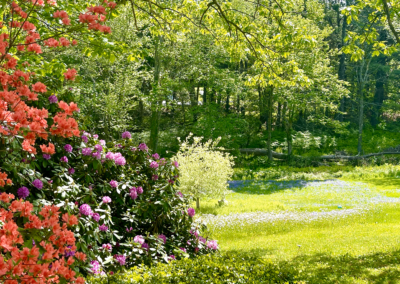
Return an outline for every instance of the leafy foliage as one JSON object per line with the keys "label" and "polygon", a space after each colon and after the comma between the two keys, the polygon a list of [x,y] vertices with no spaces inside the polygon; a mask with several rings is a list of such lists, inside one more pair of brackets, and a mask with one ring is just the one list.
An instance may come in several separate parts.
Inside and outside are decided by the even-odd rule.
{"label": "leafy foliage", "polygon": [[207,282],[216,284],[241,283],[285,283],[295,279],[290,270],[282,270],[276,265],[269,261],[243,254],[229,254],[225,255],[211,255],[203,256],[193,259],[184,259],[179,261],[175,261],[170,264],[160,264],[150,268],[142,267],[137,267],[126,273],[121,273],[111,277],[101,279],[95,278],[91,278],[87,279],[88,283],[97,283],[101,284],[110,283],[114,284],[133,283],[201,283]]}
{"label": "leafy foliage", "polygon": [[191,135],[182,143],[179,151],[174,158],[175,158],[181,167],[180,174],[180,186],[183,192],[197,199],[203,197],[223,197],[226,192],[227,186],[227,182],[233,174],[232,165],[233,167],[233,159],[229,154],[219,151],[216,147],[220,140],[218,139],[214,141],[210,140],[204,143],[201,142],[202,137],[193,137],[193,143],[190,143]]}

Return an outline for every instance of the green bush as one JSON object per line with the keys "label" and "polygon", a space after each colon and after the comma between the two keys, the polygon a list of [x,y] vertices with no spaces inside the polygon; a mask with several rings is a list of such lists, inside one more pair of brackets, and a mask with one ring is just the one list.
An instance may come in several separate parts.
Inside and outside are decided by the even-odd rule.
{"label": "green bush", "polygon": [[168,263],[170,264],[160,263],[152,267],[136,267],[125,273],[117,273],[110,277],[94,277],[86,279],[88,284],[113,284],[136,283],[215,283],[295,283],[295,274],[291,267],[280,267],[270,261],[251,256],[237,254],[213,255],[205,255],[192,259],[184,259]]}

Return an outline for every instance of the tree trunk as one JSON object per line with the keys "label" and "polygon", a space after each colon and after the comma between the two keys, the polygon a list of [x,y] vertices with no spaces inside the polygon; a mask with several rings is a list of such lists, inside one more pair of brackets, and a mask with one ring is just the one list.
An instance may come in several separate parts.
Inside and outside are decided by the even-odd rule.
{"label": "tree trunk", "polygon": [[266,94],[265,89],[260,86],[258,86],[259,100],[259,101],[260,121],[262,125],[267,122],[268,118],[266,103],[265,102],[266,99],[265,92]]}
{"label": "tree trunk", "polygon": [[280,102],[278,102],[277,113],[276,125],[276,129],[281,129],[281,110],[282,106]]}
{"label": "tree trunk", "polygon": [[158,110],[153,110],[151,116],[151,124],[150,143],[150,147],[155,154],[157,151],[158,146],[159,130],[159,114],[160,114]]}
{"label": "tree trunk", "polygon": [[[346,78],[345,69],[346,71],[345,60],[346,56],[344,52],[343,51],[340,55],[339,64],[338,74],[338,78],[341,80],[345,80]],[[343,21],[342,27],[341,40],[341,48],[343,48],[345,44],[345,40],[347,28],[347,16],[343,16],[342,22]],[[340,112],[338,116],[338,120],[343,123],[343,114],[345,110],[345,106],[346,100],[343,96],[340,102],[339,110]],[[339,14],[339,9],[338,12]]]}
{"label": "tree trunk", "polygon": [[271,145],[272,143],[271,139],[272,127],[272,121],[273,103],[273,91],[274,89],[272,85],[269,89],[268,106],[268,122],[267,120],[268,126],[267,124],[268,138],[267,144],[268,152],[268,160],[271,162],[273,160],[272,153],[272,149]]}
{"label": "tree trunk", "polygon": [[200,200],[198,196],[196,199],[196,209],[200,209]]}
{"label": "tree trunk", "polygon": [[229,113],[230,111],[230,96],[228,93],[226,100],[225,109],[226,113]]}
{"label": "tree trunk", "polygon": [[143,123],[144,113],[144,105],[142,99],[139,99],[138,112],[138,120],[140,127],[141,127]]}
{"label": "tree trunk", "polygon": [[364,107],[363,85],[364,84],[360,84],[359,88],[359,97],[360,95],[359,104],[359,122],[358,141],[358,154],[361,155],[362,153],[362,139],[363,125]]}
{"label": "tree trunk", "polygon": [[159,123],[159,118],[160,114],[159,107],[159,87],[160,65],[160,61],[159,44],[162,38],[157,37],[155,44],[155,59],[154,74],[154,78],[153,91],[156,97],[152,104],[151,124],[150,135],[150,147],[153,152],[157,152],[158,145]]}
{"label": "tree trunk", "polygon": [[203,93],[203,105],[206,105],[207,103],[207,86],[208,85],[204,84]]}

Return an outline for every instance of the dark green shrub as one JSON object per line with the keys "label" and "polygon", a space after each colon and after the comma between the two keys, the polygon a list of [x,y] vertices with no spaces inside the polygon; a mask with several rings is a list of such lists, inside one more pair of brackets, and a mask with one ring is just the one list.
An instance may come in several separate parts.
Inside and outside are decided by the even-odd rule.
{"label": "dark green shrub", "polygon": [[87,283],[92,284],[96,283],[100,284],[151,283],[167,284],[168,283],[199,283],[225,284],[232,283],[294,283],[296,279],[290,267],[281,268],[272,262],[255,257],[237,254],[217,255],[205,255],[192,259],[184,259],[172,262],[168,264],[161,263],[151,267],[136,267],[125,273],[117,273],[112,276],[106,277],[94,277],[87,279]]}

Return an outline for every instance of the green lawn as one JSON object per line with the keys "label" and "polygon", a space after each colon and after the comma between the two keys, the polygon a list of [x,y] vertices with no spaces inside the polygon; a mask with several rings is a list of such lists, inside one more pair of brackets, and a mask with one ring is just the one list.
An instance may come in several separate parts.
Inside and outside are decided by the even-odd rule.
{"label": "green lawn", "polygon": [[396,177],[400,167],[383,166],[372,168],[357,168],[352,171],[346,171],[337,179],[333,179],[337,173],[300,173],[303,177],[318,180],[318,175],[325,178],[318,181],[290,181],[283,177],[279,182],[267,182],[261,179],[231,186],[232,192],[226,196],[227,205],[221,207],[215,206],[216,200],[203,201],[199,216],[208,223],[210,236],[218,240],[222,253],[239,252],[263,257],[281,265],[293,267],[301,280],[312,283],[400,283],[400,178]]}

